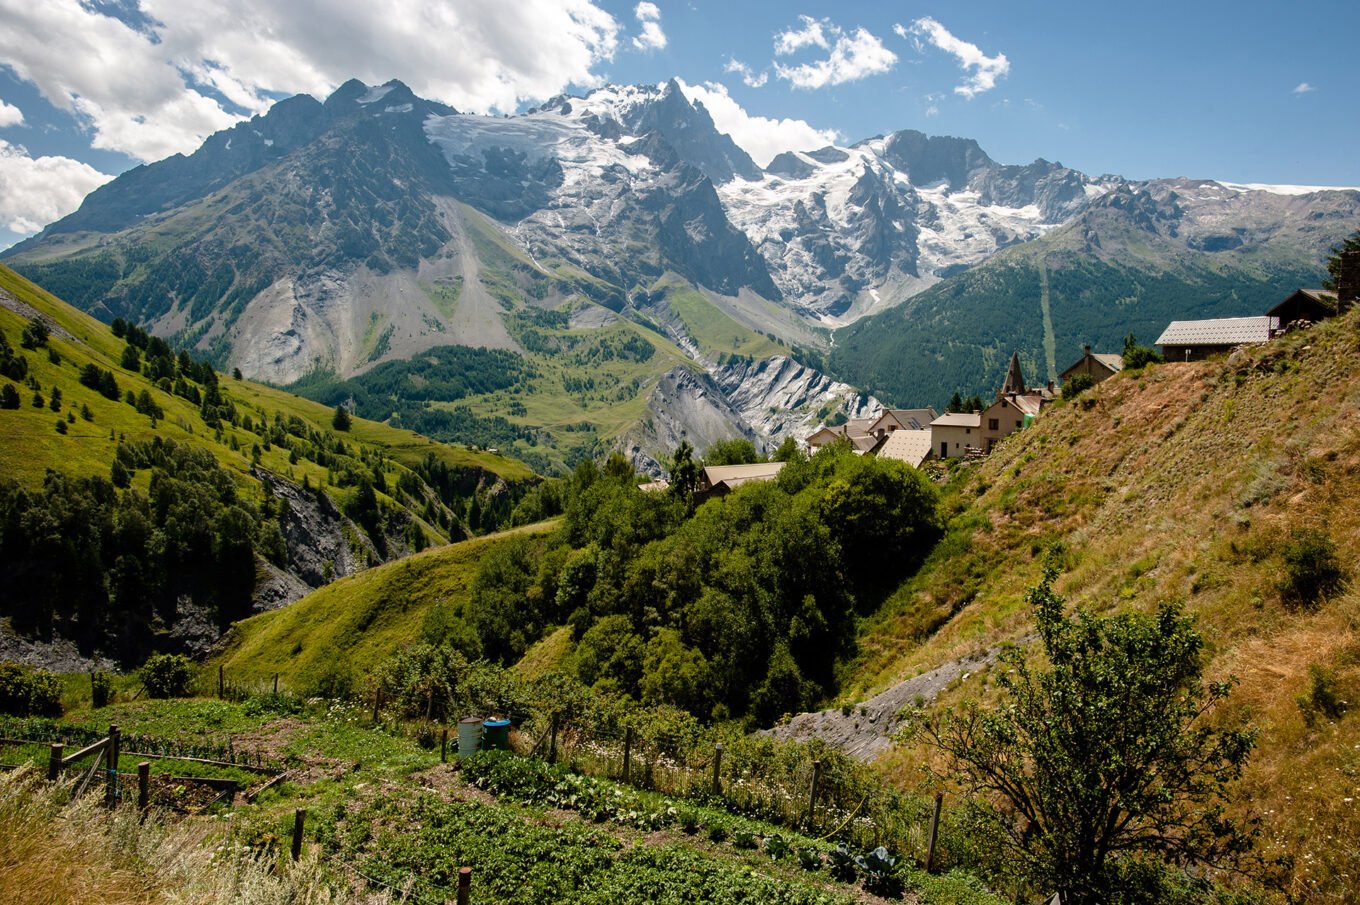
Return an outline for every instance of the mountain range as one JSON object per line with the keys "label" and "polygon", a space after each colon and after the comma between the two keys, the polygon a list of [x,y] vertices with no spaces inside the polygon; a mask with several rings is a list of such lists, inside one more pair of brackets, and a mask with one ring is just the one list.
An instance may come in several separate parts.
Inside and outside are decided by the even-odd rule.
{"label": "mountain range", "polygon": [[[399,81],[373,87],[351,80],[323,102],[300,95],[208,139],[195,153],[136,168],[91,193],[79,210],[2,255],[15,269],[100,318],[125,317],[253,376],[447,439],[495,444],[547,472],[612,447],[654,470],[681,438],[699,447],[734,434],[768,445],[838,412],[854,417],[889,403],[939,403],[953,391],[991,391],[1013,349],[1033,378],[1052,378],[1084,341],[1107,348],[1131,331],[1148,341],[1172,317],[1247,314],[1320,276],[1327,249],[1360,223],[1360,192],[1291,190],[1178,179],[1145,181],[1088,175],[1042,159],[1023,166],[998,164],[972,140],[903,131],[841,147],[782,154],[760,168],[675,81],[659,86],[609,86],[508,117],[473,116],[418,97]],[[444,399],[422,390],[448,345],[518,356],[501,381]]]}

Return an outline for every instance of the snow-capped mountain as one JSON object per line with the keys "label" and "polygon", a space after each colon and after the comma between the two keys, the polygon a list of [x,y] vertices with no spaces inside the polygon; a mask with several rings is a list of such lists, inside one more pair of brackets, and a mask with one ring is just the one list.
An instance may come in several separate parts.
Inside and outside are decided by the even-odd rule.
{"label": "snow-capped mountain", "polygon": [[[208,139],[198,151],[134,169],[91,193],[78,211],[3,254],[6,261],[73,302],[107,318],[125,316],[213,355],[221,365],[282,383],[320,374],[352,379],[445,344],[503,349],[535,361],[528,392],[577,400],[555,435],[504,393],[473,400],[473,415],[506,419],[492,434],[532,445],[536,431],[575,443],[668,443],[692,428],[698,438],[735,424],[770,442],[832,412],[870,409],[879,403],[807,365],[824,361],[832,329],[898,308],[909,320],[919,298],[943,299],[967,318],[932,315],[929,344],[994,343],[971,328],[1001,297],[966,275],[1012,251],[1061,236],[1063,252],[1097,258],[1102,243],[1145,218],[1171,218],[1157,255],[1217,255],[1209,271],[1226,280],[1243,268],[1262,280],[1252,248],[1270,234],[1308,237],[1288,245],[1289,277],[1311,268],[1345,225],[1314,194],[1261,192],[1260,187],[1095,178],[1041,159],[1025,165],[997,164],[972,140],[903,131],[844,146],[781,154],[762,170],[675,81],[655,86],[610,86],[509,117],[474,116],[419,98],[398,81],[375,87],[351,80],[323,102],[300,95]],[[1039,307],[1037,280],[1015,284],[1000,321]],[[636,400],[642,431],[620,426],[604,407]],[[843,366],[837,376],[886,388]],[[919,344],[901,354],[924,361],[931,355]],[[939,386],[920,389],[938,403]]]}

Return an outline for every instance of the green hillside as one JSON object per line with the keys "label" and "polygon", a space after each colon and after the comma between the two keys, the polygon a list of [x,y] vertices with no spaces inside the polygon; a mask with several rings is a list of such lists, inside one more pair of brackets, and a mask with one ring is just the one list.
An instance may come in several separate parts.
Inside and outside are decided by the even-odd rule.
{"label": "green hillside", "polygon": [[[0,546],[12,579],[0,596],[0,611],[20,633],[72,635],[85,652],[100,649],[117,656],[142,656],[148,648],[177,644],[161,634],[180,619],[180,597],[204,605],[222,621],[248,613],[255,591],[287,571],[307,584],[496,527],[536,478],[525,464],[502,456],[440,444],[409,431],[355,417],[345,431],[333,428],[334,409],[278,390],[223,375],[126,324],[122,336],[8,270],[0,267],[0,392],[10,404],[0,410],[0,460],[7,466],[0,487]],[[311,547],[325,540],[329,554]]]}
{"label": "green hillside", "polygon": [[[1291,858],[1285,885],[1295,901],[1352,902],[1360,855],[1342,840],[1360,838],[1358,716],[1350,705],[1360,696],[1360,515],[1353,503],[1360,491],[1360,375],[1355,361],[1360,311],[1215,362],[1164,365],[1123,374],[1042,415],[1034,427],[1008,440],[982,465],[954,470],[944,500],[952,516],[944,538],[925,565],[861,628],[858,660],[843,674],[842,697],[851,702],[952,659],[1031,636],[1034,621],[1023,595],[1039,579],[1044,551],[1059,544],[1065,569],[1057,589],[1070,603],[1101,611],[1152,610],[1161,600],[1182,602],[1206,638],[1210,678],[1237,677],[1225,720],[1248,719],[1261,733],[1239,795],[1239,812],[1266,818],[1263,851]],[[880,764],[903,783],[913,786],[924,751],[909,747]],[[1346,580],[1314,599],[1308,578],[1325,575],[1328,560],[1338,563]],[[987,691],[986,675],[945,695],[948,702]]]}
{"label": "green hillside", "polygon": [[288,687],[346,692],[357,687],[375,668],[418,639],[436,632],[445,619],[462,608],[481,562],[491,548],[516,535],[544,533],[554,527],[547,522],[426,551],[329,584],[288,607],[256,616],[234,625],[220,662],[234,682],[261,687],[276,673]]}

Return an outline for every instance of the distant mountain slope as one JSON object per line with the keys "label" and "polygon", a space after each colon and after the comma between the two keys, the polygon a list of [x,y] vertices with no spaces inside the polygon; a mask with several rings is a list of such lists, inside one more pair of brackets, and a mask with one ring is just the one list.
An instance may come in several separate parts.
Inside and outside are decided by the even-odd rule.
{"label": "distant mountain slope", "polygon": [[[0,632],[0,655],[47,656],[43,643],[65,638],[77,642],[84,655],[134,656],[150,648],[202,650],[221,631],[214,615],[236,619],[240,605],[259,609],[285,605],[315,587],[382,561],[495,526],[536,478],[523,464],[500,456],[452,447],[386,425],[355,418],[346,432],[332,429],[333,409],[285,392],[212,372],[152,341],[139,346],[0,266],[0,393],[19,399],[18,408],[0,408],[0,492],[6,512],[0,523],[0,567],[8,578],[0,592],[0,615],[33,644]],[[158,585],[149,561],[181,547],[187,588],[154,625],[124,608],[128,600],[176,595]],[[214,587],[192,585],[202,557],[217,559],[229,536],[244,544],[229,607]],[[41,598],[69,579],[80,585],[78,596],[107,602],[75,619],[56,601],[57,620],[33,620]],[[164,526],[158,523],[185,493],[208,493],[196,504]],[[24,336],[36,322],[47,327],[45,342]],[[137,555],[115,564],[119,550]]]}
{"label": "distant mountain slope", "polygon": [[912,298],[902,307],[862,320],[837,332],[829,359],[831,373],[886,400],[905,405],[940,404],[954,392],[990,394],[999,383],[1012,350],[1020,353],[1027,378],[1035,384],[1052,378],[1080,355],[1083,344],[1118,353],[1127,334],[1151,344],[1170,320],[1260,314],[1298,287],[1319,285],[1328,249],[1360,224],[1360,191],[1330,191],[1299,195],[1226,187],[1213,181],[1163,180],[1140,186],[1122,186],[1099,199],[1071,223],[1039,239],[1014,247]]}

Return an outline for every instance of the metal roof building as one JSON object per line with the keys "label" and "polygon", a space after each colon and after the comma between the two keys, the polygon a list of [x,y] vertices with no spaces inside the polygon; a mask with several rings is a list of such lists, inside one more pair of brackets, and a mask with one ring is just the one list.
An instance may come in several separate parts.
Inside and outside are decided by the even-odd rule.
{"label": "metal roof building", "polygon": [[1279,320],[1271,315],[1191,321],[1172,321],[1156,341],[1167,361],[1185,361],[1200,360],[1210,355],[1226,351],[1243,344],[1268,342],[1278,330]]}

